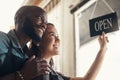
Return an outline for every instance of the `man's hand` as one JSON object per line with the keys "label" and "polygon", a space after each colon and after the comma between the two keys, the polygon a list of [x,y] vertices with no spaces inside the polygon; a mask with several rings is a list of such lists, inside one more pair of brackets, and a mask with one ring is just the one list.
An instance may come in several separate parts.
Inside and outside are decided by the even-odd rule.
{"label": "man's hand", "polygon": [[24,65],[20,72],[21,72],[25,80],[30,80],[36,77],[44,74],[48,74],[50,71],[49,66],[46,60],[44,59],[42,59],[36,58],[34,55],[28,59]]}

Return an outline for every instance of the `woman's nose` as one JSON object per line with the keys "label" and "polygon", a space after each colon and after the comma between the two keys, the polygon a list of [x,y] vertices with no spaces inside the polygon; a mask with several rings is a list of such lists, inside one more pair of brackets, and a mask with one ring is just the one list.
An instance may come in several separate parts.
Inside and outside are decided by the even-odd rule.
{"label": "woman's nose", "polygon": [[55,36],[56,41],[60,41],[59,37],[57,36]]}

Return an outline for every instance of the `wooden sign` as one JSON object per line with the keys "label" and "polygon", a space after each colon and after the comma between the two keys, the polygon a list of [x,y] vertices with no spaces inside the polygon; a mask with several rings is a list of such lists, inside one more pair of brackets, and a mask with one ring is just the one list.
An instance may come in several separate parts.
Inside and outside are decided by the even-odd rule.
{"label": "wooden sign", "polygon": [[102,16],[92,19],[89,20],[90,34],[91,37],[98,35],[101,35],[103,31],[106,33],[115,31],[119,30],[118,23],[117,15],[115,11],[114,13],[112,13]]}

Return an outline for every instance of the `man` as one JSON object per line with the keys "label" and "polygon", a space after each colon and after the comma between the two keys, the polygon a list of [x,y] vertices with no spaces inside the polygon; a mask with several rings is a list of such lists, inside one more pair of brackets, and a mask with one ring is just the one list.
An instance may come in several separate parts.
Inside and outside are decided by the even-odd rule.
{"label": "man", "polygon": [[40,7],[34,6],[23,6],[16,12],[15,19],[15,28],[14,30],[10,30],[7,34],[3,32],[0,32],[0,80],[30,80],[40,75],[40,71],[38,69],[39,65],[37,64],[39,61],[38,62],[33,54],[33,56],[29,58],[29,54],[27,54],[28,50],[27,46],[25,45],[31,40],[40,41],[43,34],[46,28],[47,18],[46,12],[42,9]]}

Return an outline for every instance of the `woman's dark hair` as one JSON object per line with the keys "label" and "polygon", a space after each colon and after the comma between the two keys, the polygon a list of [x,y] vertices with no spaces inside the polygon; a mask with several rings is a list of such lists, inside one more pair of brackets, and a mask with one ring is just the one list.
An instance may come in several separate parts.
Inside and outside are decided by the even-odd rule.
{"label": "woman's dark hair", "polygon": [[[37,45],[35,45],[32,41],[30,45],[31,46],[30,49],[30,56],[33,55],[33,52],[35,56],[39,56],[37,55],[41,56],[42,54],[40,50],[40,48],[39,50]],[[54,66],[54,62],[52,57],[49,63],[52,68]],[[31,53],[32,53],[32,54],[31,55]]]}

